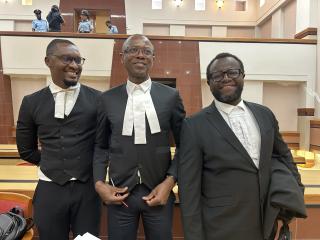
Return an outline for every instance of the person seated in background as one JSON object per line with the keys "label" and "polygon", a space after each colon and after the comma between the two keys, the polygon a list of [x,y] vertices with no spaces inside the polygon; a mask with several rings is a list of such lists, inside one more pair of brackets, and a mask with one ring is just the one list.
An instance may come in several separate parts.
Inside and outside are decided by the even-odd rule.
{"label": "person seated in background", "polygon": [[42,19],[41,18],[41,11],[40,9],[36,9],[35,8],[34,13],[37,19],[33,20],[32,23],[32,31],[37,32],[47,32],[49,29],[48,22],[46,20]]}
{"label": "person seated in background", "polygon": [[49,31],[52,32],[61,32],[61,25],[65,23],[65,22],[61,14],[58,6],[57,5],[53,5],[51,8],[51,10],[47,16],[46,18],[49,24]]}
{"label": "person seated in background", "polygon": [[118,32],[118,30],[116,26],[111,24],[111,20],[107,20],[106,22],[107,28],[107,33],[110,34],[117,34]]}
{"label": "person seated in background", "polygon": [[91,21],[89,19],[89,14],[88,10],[82,10],[80,15],[81,21],[79,22],[78,31],[80,33],[91,33],[93,30],[93,25]]}

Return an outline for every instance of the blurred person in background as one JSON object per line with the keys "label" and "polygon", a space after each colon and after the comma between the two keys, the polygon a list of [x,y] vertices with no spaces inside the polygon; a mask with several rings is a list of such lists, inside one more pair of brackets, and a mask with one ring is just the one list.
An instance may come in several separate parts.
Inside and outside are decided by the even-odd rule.
{"label": "blurred person in background", "polygon": [[107,20],[106,23],[107,29],[107,33],[110,34],[117,34],[118,32],[118,30],[116,26],[111,24],[111,20]]}
{"label": "blurred person in background", "polygon": [[34,13],[37,19],[33,20],[32,23],[32,31],[37,32],[47,32],[49,29],[48,22],[45,20],[41,18],[41,11],[40,9],[36,9],[35,8]]}
{"label": "blurred person in background", "polygon": [[52,32],[61,32],[61,25],[65,23],[65,22],[62,16],[61,15],[59,8],[57,5],[53,5],[51,8],[51,10],[47,16],[46,18],[49,24],[49,31]]}
{"label": "blurred person in background", "polygon": [[78,32],[81,33],[89,33],[93,32],[93,25],[91,20],[90,22],[89,15],[89,11],[87,10],[82,10],[80,15],[81,21],[79,23],[78,28]]}

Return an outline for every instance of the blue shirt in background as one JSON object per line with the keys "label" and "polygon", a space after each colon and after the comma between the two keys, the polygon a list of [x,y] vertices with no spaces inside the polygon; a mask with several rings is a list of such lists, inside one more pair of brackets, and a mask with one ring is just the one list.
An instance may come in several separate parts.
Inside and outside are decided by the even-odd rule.
{"label": "blue shirt in background", "polygon": [[78,32],[83,33],[89,33],[93,30],[93,26],[91,21],[87,20],[83,20],[85,21],[80,21],[79,24],[78,28]]}
{"label": "blue shirt in background", "polygon": [[45,20],[41,19],[41,20],[36,19],[32,21],[32,30],[33,28],[35,32],[47,32],[49,28],[48,26],[48,22]]}
{"label": "blue shirt in background", "polygon": [[117,34],[118,32],[118,30],[116,26],[115,25],[111,25],[111,28],[107,28],[107,32],[110,34]]}

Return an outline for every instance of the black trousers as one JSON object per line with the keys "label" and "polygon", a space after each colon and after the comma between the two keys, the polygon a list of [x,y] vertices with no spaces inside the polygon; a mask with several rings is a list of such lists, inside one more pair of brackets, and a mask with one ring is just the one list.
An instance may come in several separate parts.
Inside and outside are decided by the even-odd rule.
{"label": "black trousers", "polygon": [[41,240],[68,240],[70,229],[75,237],[80,234],[82,235],[87,232],[97,236],[99,235],[100,224],[100,215],[101,205],[100,200],[94,188],[93,181],[91,180],[85,183],[78,181],[70,181],[62,186],[55,183],[39,180],[38,184],[35,191],[33,199],[34,213],[34,220]]}
{"label": "black trousers", "polygon": [[128,208],[123,205],[108,205],[108,240],[137,240],[137,232],[140,218],[141,216],[142,220],[146,240],[172,240],[172,229],[173,209],[175,197],[173,193],[170,194],[167,204],[164,206],[149,207],[142,198],[150,193],[150,191],[144,184],[139,184],[131,191],[129,197],[124,201],[128,204]]}

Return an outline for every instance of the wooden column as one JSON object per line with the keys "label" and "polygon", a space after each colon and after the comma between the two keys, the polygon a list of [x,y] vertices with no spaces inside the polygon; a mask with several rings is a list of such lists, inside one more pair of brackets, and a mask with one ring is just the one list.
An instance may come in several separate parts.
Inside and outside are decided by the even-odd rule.
{"label": "wooden column", "polygon": [[1,53],[1,38],[0,40],[0,144],[5,144],[12,143],[15,141],[12,137],[12,128],[14,124],[13,121],[13,107],[12,103],[11,84],[10,77],[6,75],[3,74],[2,56]]}

